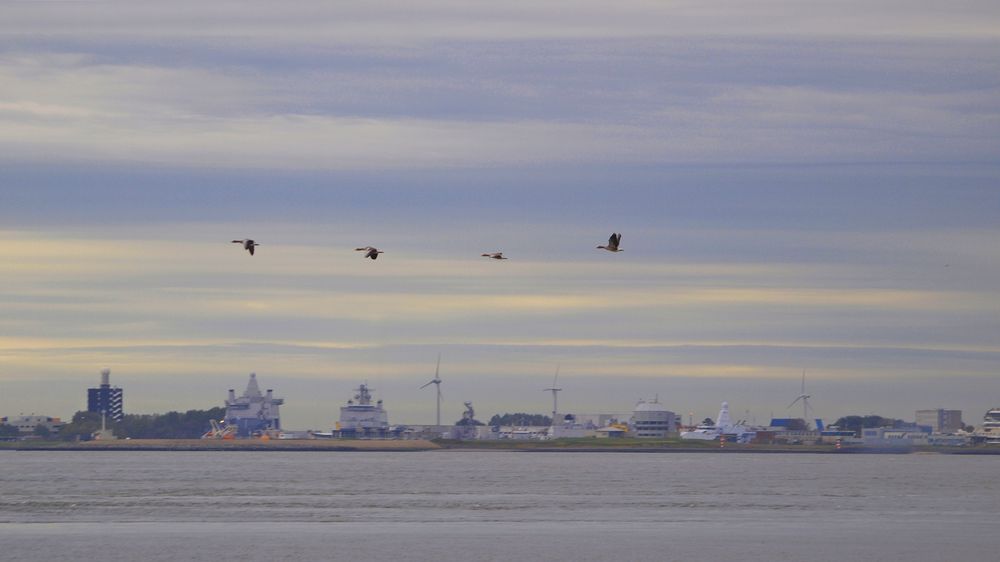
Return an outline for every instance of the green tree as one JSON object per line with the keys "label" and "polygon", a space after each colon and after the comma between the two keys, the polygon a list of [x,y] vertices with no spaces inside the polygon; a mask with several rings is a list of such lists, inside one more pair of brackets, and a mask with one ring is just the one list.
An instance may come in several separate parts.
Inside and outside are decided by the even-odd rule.
{"label": "green tree", "polygon": [[863,428],[900,427],[907,423],[902,420],[884,417],[872,414],[863,416],[857,415],[850,415],[839,418],[833,425],[845,430],[854,431],[858,436]]}
{"label": "green tree", "polygon": [[210,420],[222,420],[225,415],[225,408],[217,407],[206,410],[192,410],[182,413],[173,411],[162,414],[129,414],[124,416],[123,420],[115,425],[115,432],[117,436],[138,439],[189,439],[201,437],[210,427]]}
{"label": "green tree", "polygon": [[552,422],[551,417],[540,414],[514,413],[515,414],[506,413],[502,415],[494,415],[489,421],[488,425],[493,426],[550,426]]}
{"label": "green tree", "polygon": [[101,428],[101,416],[99,413],[83,411],[78,411],[74,415],[70,423],[63,426],[58,433],[59,439],[70,440],[87,440],[91,439],[93,433],[97,431]]}
{"label": "green tree", "polygon": [[33,431],[34,435],[38,436],[44,439],[48,439],[51,435],[51,430],[46,426],[42,424],[37,424]]}

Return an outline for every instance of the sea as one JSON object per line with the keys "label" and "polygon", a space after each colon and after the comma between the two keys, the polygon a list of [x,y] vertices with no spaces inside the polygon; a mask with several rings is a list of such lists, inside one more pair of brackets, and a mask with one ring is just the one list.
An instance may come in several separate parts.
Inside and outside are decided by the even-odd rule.
{"label": "sea", "polygon": [[917,454],[740,454],[438,450],[418,452],[192,452],[0,451],[0,561],[209,561],[342,560],[515,561],[550,560],[585,561],[1000,561],[1000,456]]}

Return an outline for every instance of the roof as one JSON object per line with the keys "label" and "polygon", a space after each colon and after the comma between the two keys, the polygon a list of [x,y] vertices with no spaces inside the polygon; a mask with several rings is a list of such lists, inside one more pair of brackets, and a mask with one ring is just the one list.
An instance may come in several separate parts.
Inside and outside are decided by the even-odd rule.
{"label": "roof", "polygon": [[641,401],[635,406],[634,411],[663,412],[669,412],[663,405],[656,401],[652,402]]}

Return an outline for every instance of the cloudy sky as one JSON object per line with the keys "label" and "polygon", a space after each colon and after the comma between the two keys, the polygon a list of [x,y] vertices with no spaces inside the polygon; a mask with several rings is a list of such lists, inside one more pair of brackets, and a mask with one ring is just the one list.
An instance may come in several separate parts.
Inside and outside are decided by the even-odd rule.
{"label": "cloudy sky", "polygon": [[[125,391],[126,411],[140,413],[216,406],[255,371],[263,386],[286,398],[285,426],[329,428],[357,382],[369,380],[397,423],[433,422],[433,391],[416,388],[431,378],[441,352],[445,419],[457,418],[469,399],[484,419],[499,411],[548,412],[546,388],[559,364],[562,411],[628,412],[638,398],[658,396],[672,410],[705,418],[727,399],[737,417],[787,416],[805,369],[817,417],[873,412],[912,419],[915,408],[960,408],[973,423],[1000,400],[1000,6],[995,2],[576,2],[268,3],[11,2],[0,8],[0,415],[35,412],[66,417],[85,406],[85,393],[106,366]],[[620,255],[596,250],[613,230],[624,233]],[[228,241],[246,236],[262,244],[253,258]],[[371,244],[386,250],[377,262],[365,261],[353,248]],[[478,256],[499,249],[511,259],[499,263]]]}

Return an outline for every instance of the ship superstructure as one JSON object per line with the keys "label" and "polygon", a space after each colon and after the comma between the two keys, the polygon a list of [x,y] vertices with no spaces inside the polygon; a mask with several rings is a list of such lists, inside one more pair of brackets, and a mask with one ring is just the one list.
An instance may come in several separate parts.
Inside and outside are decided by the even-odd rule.
{"label": "ship superstructure", "polygon": [[992,408],[985,414],[982,426],[974,433],[975,437],[982,439],[989,444],[1000,444],[1000,408]]}
{"label": "ship superstructure", "polygon": [[255,374],[251,372],[247,388],[242,396],[236,397],[234,389],[229,389],[226,403],[226,423],[230,426],[237,428],[236,432],[238,437],[248,437],[271,430],[281,430],[279,406],[283,404],[283,399],[273,397],[273,389],[268,389],[265,395],[260,391]]}
{"label": "ship superstructure", "polygon": [[372,391],[367,384],[361,384],[355,391],[354,398],[340,408],[340,417],[336,429],[340,437],[351,438],[361,438],[386,437],[389,433],[388,416],[381,399],[372,404]]}
{"label": "ship superstructure", "polygon": [[696,429],[680,433],[680,438],[687,440],[716,440],[723,436],[727,436],[739,442],[748,442],[755,436],[756,432],[750,428],[743,425],[742,421],[734,424],[730,416],[728,402],[723,402],[720,411],[714,424],[708,424],[698,425]]}

